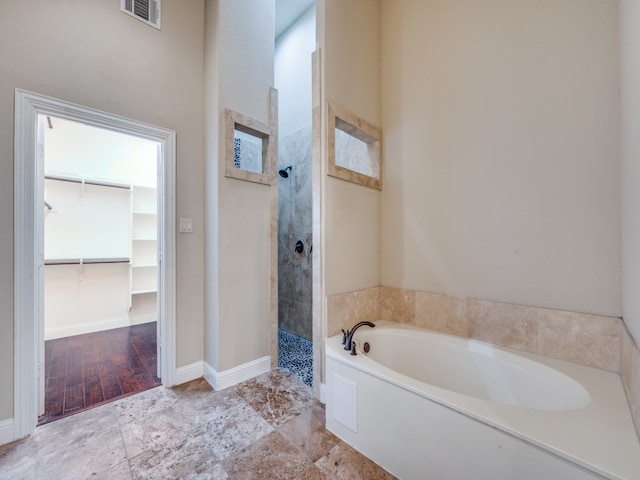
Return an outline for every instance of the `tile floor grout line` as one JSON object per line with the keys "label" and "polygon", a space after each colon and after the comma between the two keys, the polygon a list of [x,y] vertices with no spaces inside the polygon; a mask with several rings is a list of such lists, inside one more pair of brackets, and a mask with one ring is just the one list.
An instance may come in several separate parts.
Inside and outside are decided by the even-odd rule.
{"label": "tile floor grout line", "polygon": [[120,436],[125,453],[126,457],[126,461],[129,473],[130,478],[133,479],[133,472],[131,466],[131,459],[129,454],[127,450],[127,445],[124,438],[124,434],[122,431],[122,425],[120,415],[116,409],[116,405],[117,401],[110,403],[112,404],[118,425],[118,429],[120,433]]}

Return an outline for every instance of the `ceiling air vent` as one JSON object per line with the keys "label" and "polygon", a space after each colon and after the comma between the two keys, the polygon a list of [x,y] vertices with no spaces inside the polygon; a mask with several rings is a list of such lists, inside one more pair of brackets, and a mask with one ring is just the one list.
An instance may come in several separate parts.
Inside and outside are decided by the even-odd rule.
{"label": "ceiling air vent", "polygon": [[161,0],[121,0],[121,11],[122,11],[136,18],[141,21],[158,29],[161,27]]}

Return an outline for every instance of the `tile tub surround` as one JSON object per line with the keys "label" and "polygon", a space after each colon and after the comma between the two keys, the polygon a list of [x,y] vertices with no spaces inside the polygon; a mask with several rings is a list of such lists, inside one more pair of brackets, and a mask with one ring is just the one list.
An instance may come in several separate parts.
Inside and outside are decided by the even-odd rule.
{"label": "tile tub surround", "polygon": [[412,325],[453,335],[481,340],[496,345],[535,353],[613,372],[620,373],[620,358],[622,321],[618,318],[562,311],[468,298],[461,298],[444,295],[385,287],[378,287],[332,296],[327,299],[327,313],[328,319],[327,336],[332,336],[362,320],[383,319]]}
{"label": "tile tub surround", "polygon": [[325,414],[323,406],[311,397],[311,389],[278,369],[223,391],[216,392],[202,379],[171,389],[158,388],[39,427],[30,438],[0,447],[0,478],[33,479],[103,479],[114,480],[178,478],[227,480],[244,479],[392,479],[391,475],[341,441],[324,428]]}
{"label": "tile tub surround", "polygon": [[369,321],[381,318],[390,319],[381,316],[380,307],[380,287],[371,288],[332,296],[327,298],[327,338],[340,333],[342,329],[349,329],[355,324],[361,321]]}

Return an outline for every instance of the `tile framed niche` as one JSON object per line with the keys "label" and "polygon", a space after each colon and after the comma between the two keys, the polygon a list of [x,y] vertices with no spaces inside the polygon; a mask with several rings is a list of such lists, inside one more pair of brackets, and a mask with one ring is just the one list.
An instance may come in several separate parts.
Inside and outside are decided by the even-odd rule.
{"label": "tile framed niche", "polygon": [[227,108],[224,112],[225,134],[225,177],[267,185],[274,185],[276,181],[276,144],[270,127],[266,124],[243,114]]}
{"label": "tile framed niche", "polygon": [[328,103],[328,127],[327,132],[328,164],[327,173],[331,176],[367,187],[382,190],[382,130],[335,104]]}

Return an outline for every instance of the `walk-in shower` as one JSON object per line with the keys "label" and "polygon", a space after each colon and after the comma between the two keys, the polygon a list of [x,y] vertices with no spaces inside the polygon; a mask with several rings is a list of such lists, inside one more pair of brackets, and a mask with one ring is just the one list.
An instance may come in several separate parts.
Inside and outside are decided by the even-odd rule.
{"label": "walk-in shower", "polygon": [[278,90],[278,307],[279,346],[278,365],[307,384],[312,385],[312,250],[313,246],[312,229],[312,99],[311,66],[312,54],[316,47],[316,21],[315,2],[311,0],[298,0],[290,3],[295,6],[296,12],[287,11],[286,2],[276,3],[276,24],[281,13],[283,21],[281,26],[276,28],[275,57],[275,85]]}

